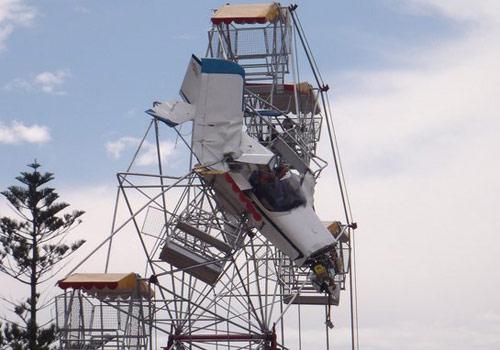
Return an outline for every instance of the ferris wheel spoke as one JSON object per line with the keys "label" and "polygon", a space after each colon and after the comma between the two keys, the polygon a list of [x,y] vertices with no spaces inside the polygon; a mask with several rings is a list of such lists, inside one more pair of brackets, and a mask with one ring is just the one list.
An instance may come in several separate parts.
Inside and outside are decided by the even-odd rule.
{"label": "ferris wheel spoke", "polygon": [[[188,305],[192,305],[192,302],[187,298],[181,295],[173,294],[172,291],[171,291],[164,287],[160,286],[158,286],[158,287],[171,295],[172,295],[172,297],[176,298],[178,302],[186,303]],[[212,310],[208,308],[198,305],[196,305],[196,307],[202,310],[205,314],[215,318],[216,319],[220,316]],[[229,323],[233,326],[240,329],[247,331],[249,331],[249,329],[237,323],[231,321],[227,321],[227,318],[225,321]],[[182,320],[185,322],[186,318],[176,318]]]}

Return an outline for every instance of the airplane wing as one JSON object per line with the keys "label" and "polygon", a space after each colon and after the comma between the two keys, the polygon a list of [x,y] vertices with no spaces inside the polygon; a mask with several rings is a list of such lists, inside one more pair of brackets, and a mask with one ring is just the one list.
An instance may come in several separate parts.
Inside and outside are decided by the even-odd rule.
{"label": "airplane wing", "polygon": [[194,119],[195,115],[196,107],[186,102],[176,101],[165,101],[167,102],[155,103],[153,107],[145,112],[150,115],[161,120],[171,127],[172,127],[190,120]]}

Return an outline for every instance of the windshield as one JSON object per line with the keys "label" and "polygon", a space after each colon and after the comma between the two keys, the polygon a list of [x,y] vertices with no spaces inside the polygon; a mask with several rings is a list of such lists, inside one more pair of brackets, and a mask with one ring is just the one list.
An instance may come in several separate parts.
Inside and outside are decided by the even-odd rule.
{"label": "windshield", "polygon": [[296,176],[289,174],[282,175],[284,172],[278,169],[277,171],[270,171],[257,170],[253,172],[249,180],[251,185],[253,186],[253,192],[267,210],[277,212],[288,211],[306,204],[306,200],[303,193],[299,182]]}

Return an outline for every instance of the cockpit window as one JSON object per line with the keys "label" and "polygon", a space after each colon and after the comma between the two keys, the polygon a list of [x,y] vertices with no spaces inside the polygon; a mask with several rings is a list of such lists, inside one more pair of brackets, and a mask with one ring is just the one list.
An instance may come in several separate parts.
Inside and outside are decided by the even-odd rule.
{"label": "cockpit window", "polygon": [[300,186],[298,179],[290,174],[284,176],[283,168],[276,171],[257,170],[252,173],[249,180],[253,188],[254,193],[267,210],[277,212],[288,211],[306,204],[306,200]]}

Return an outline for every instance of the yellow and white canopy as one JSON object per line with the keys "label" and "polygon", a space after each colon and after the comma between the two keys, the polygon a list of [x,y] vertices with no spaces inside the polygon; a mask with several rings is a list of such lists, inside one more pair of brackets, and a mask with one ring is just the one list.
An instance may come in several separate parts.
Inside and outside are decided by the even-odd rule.
{"label": "yellow and white canopy", "polygon": [[266,4],[227,4],[220,7],[214,14],[211,19],[212,23],[217,24],[225,23],[229,24],[233,22],[239,24],[270,23],[275,21],[279,15],[279,5],[275,3],[270,3]]}
{"label": "yellow and white canopy", "polygon": [[58,282],[58,286],[63,289],[77,289],[84,290],[90,294],[97,295],[104,297],[114,297],[118,296],[127,298],[132,296],[136,297],[140,296],[150,298],[154,294],[146,282],[140,279],[138,275],[134,273],[75,273]]}

